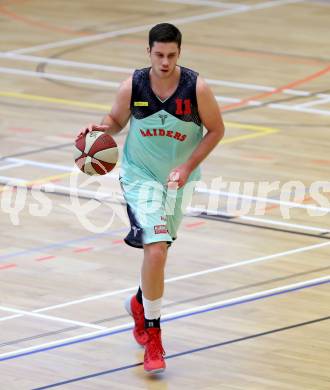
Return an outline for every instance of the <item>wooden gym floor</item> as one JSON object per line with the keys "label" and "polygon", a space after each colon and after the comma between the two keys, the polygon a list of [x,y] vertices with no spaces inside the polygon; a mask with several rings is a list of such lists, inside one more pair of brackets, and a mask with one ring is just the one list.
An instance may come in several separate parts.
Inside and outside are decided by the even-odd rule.
{"label": "wooden gym floor", "polygon": [[[0,367],[1,389],[36,389],[58,387],[70,389],[262,389],[329,389],[330,332],[329,328],[330,206],[329,202],[330,94],[329,1],[263,0],[218,1],[166,0],[78,1],[0,0],[0,114],[0,179],[1,223],[0,282],[1,289],[0,322],[1,332]],[[99,122],[111,105],[117,85],[135,68],[149,65],[146,50],[147,32],[151,26],[162,21],[175,22],[184,34],[180,64],[197,70],[208,80],[218,99],[226,124],[226,137],[203,165],[203,180],[180,230],[179,238],[169,253],[163,321],[163,335],[168,368],[163,376],[147,377],[141,365],[143,353],[131,336],[131,320],[124,311],[123,300],[137,285],[142,252],[126,247],[122,241],[128,226],[125,211],[120,205],[121,195],[117,179],[118,169],[100,180],[77,174],[73,166],[72,143],[79,129],[92,122]],[[266,201],[262,187],[266,181],[274,186]],[[116,139],[121,147],[127,133],[126,128]],[[243,212],[244,201],[252,201],[248,212]],[[209,214],[200,215],[197,211],[208,206]],[[243,186],[247,182],[253,190],[243,192]]]}

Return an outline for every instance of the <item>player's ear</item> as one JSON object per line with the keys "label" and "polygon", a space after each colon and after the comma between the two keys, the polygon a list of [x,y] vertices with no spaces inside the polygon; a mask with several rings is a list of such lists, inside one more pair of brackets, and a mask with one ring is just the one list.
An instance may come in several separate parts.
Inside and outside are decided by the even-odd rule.
{"label": "player's ear", "polygon": [[149,46],[148,45],[147,50],[148,55],[152,54],[151,53],[151,50]]}

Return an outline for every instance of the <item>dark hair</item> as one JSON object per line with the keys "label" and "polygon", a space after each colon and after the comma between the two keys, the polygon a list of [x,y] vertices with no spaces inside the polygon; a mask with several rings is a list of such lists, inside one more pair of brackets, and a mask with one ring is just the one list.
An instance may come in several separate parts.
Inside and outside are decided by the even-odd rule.
{"label": "dark hair", "polygon": [[179,50],[181,46],[182,35],[179,29],[175,26],[171,24],[167,23],[161,23],[156,25],[149,31],[149,45],[150,49],[152,48],[154,43],[157,42],[163,42],[165,43],[169,42],[173,42],[177,43]]}

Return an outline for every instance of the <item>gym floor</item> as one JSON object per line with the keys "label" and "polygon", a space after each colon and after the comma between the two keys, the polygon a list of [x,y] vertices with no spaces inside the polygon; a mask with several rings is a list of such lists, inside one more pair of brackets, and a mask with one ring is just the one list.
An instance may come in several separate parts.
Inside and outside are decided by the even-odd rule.
{"label": "gym floor", "polygon": [[[329,30],[330,2],[325,0],[242,0],[238,2],[200,0],[82,1],[0,0],[1,39],[0,44],[0,204],[1,208],[0,297],[0,376],[2,389],[43,389],[57,387],[72,389],[178,389],[184,386],[194,389],[329,389],[330,330],[329,326],[330,210],[329,154],[330,146],[330,63]],[[162,329],[168,367],[163,375],[147,376],[142,369],[143,351],[136,345],[131,334],[132,323],[123,306],[123,300],[137,288],[142,252],[126,246],[123,242],[128,223],[118,179],[119,166],[105,177],[90,177],[78,172],[73,162],[73,144],[76,134],[89,123],[98,123],[110,108],[118,85],[136,68],[148,66],[147,33],[151,26],[164,21],[173,22],[183,31],[183,43],[180,64],[197,70],[210,84],[221,107],[226,126],[225,138],[202,166],[203,178],[183,222],[178,239],[168,253]],[[127,133],[127,127],[115,138],[121,150]],[[263,182],[272,185],[267,195]]]}

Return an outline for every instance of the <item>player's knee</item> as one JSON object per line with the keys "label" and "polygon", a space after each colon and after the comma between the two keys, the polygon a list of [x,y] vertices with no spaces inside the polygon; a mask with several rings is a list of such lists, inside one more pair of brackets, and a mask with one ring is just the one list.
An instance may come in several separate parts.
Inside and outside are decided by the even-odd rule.
{"label": "player's knee", "polygon": [[144,245],[145,255],[146,258],[150,264],[151,265],[153,265],[157,267],[165,265],[166,258],[167,252],[167,243],[163,242],[158,242],[160,243],[155,243]]}

